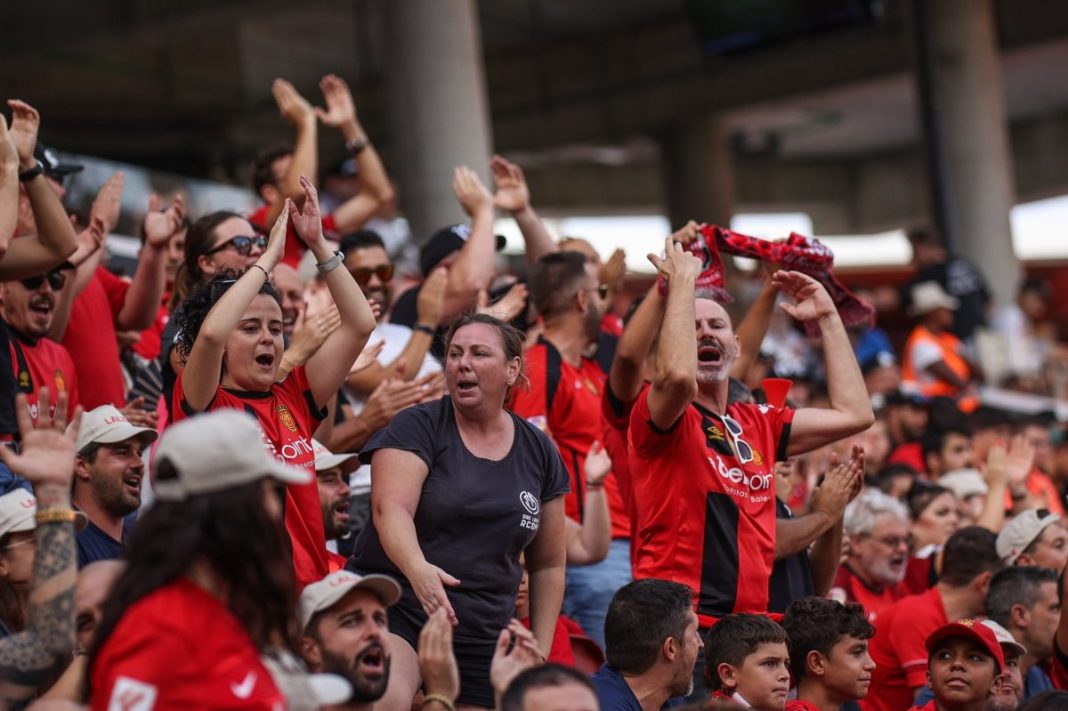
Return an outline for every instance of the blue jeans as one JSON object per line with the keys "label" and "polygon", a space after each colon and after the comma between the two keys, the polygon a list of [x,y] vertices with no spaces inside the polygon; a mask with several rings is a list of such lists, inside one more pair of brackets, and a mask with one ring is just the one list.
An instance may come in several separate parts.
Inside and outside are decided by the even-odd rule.
{"label": "blue jeans", "polygon": [[577,622],[591,639],[604,648],[604,624],[610,602],[615,592],[632,580],[629,540],[613,539],[607,557],[599,563],[587,566],[568,566],[566,573],[565,594],[561,612]]}

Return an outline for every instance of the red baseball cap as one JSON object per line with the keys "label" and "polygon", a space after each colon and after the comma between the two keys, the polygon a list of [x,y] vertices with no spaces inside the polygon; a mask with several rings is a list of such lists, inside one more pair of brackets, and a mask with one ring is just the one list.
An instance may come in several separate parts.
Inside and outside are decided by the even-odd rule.
{"label": "red baseball cap", "polygon": [[930,655],[938,643],[948,638],[961,637],[969,639],[976,642],[986,649],[994,659],[998,667],[999,674],[1005,667],[1004,654],[1000,643],[992,630],[981,622],[970,618],[966,618],[942,626],[928,636],[925,646]]}

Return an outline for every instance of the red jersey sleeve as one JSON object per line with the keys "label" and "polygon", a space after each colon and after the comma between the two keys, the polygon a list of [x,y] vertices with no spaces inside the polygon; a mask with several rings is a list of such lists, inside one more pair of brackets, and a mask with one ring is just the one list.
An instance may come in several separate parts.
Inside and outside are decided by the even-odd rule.
{"label": "red jersey sleeve", "polygon": [[683,421],[692,418],[700,419],[699,413],[692,407],[688,407],[675,423],[669,428],[663,431],[652,422],[648,399],[651,386],[646,386],[640,394],[632,409],[629,431],[629,441],[638,455],[649,457],[673,445],[684,430]]}
{"label": "red jersey sleeve", "polygon": [[516,389],[512,399],[512,411],[533,424],[544,432],[550,432],[549,415],[551,408],[549,386],[549,379],[547,356],[547,347],[538,343],[528,351],[525,357],[526,363],[525,369],[529,383],[527,387]]}
{"label": "red jersey sleeve", "polygon": [[112,633],[93,668],[92,681],[92,711],[117,708],[165,710],[174,707],[157,698],[162,695],[165,699],[168,694],[160,692],[175,678],[175,665],[196,657],[198,650],[179,634],[168,628],[155,625],[124,625],[121,634]]}
{"label": "red jersey sleeve", "polygon": [[925,645],[926,639],[930,631],[923,625],[898,625],[890,639],[890,646],[897,658],[904,673],[907,685],[910,689],[924,686],[927,682],[927,666],[928,656]]}
{"label": "red jersey sleeve", "polygon": [[1049,671],[1051,680],[1055,688],[1061,690],[1068,690],[1068,656],[1061,650],[1054,636],[1054,653],[1051,658]]}
{"label": "red jersey sleeve", "polygon": [[102,266],[98,266],[96,274],[105,291],[112,314],[112,319],[116,318],[124,306],[126,295],[130,287],[130,282],[116,276]]}

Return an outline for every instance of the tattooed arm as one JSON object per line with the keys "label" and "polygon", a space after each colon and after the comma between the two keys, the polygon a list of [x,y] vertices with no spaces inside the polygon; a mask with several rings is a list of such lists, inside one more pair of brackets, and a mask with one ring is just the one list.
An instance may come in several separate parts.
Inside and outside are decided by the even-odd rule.
{"label": "tattooed arm", "polygon": [[22,454],[16,454],[6,447],[0,446],[0,458],[12,471],[32,482],[37,496],[39,521],[35,530],[36,552],[27,627],[25,631],[0,640],[0,700],[23,700],[31,697],[39,686],[51,679],[54,666],[63,659],[69,657],[74,647],[75,635],[73,600],[77,572],[73,524],[72,520],[48,521],[49,516],[63,518],[72,511],[69,492],[74,460],[74,445],[80,418],[77,413],[70,431],[64,434],[66,419],[66,395],[61,393],[54,417],[49,417],[50,406],[47,388],[39,391],[40,406],[37,429],[33,428],[24,395],[20,394],[15,404],[22,437]]}

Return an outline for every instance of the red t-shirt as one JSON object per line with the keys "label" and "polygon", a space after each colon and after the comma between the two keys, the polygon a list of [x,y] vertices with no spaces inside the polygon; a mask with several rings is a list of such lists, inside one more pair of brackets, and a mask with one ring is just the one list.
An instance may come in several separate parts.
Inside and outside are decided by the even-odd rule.
{"label": "red t-shirt", "polygon": [[[550,652],[547,661],[552,663],[556,663],[571,667],[575,667],[575,660],[570,637],[570,633],[563,616],[557,616]],[[529,631],[530,627],[530,620],[528,616],[520,621]]]}
{"label": "red t-shirt", "polygon": [[140,340],[132,346],[132,350],[147,360],[152,360],[160,356],[162,335],[170,317],[166,304],[169,299],[169,295],[164,295],[163,301],[152,324],[146,329],[141,332]]}
{"label": "red t-shirt", "polygon": [[[316,411],[304,367],[293,369],[284,381],[274,384],[268,392],[240,392],[219,388],[206,410],[233,409],[242,410],[256,417],[262,430],[266,447],[281,462],[313,473],[312,482],[301,485],[288,485],[285,509],[285,523],[292,542],[294,567],[299,590],[310,583],[320,581],[330,570],[317,483],[314,476],[314,456],[311,441],[313,433],[325,415],[325,411]],[[184,401],[183,372],[178,375],[174,390],[172,416],[174,423],[198,414]]]}
{"label": "red t-shirt", "polygon": [[926,470],[926,464],[924,460],[921,443],[917,442],[907,442],[897,446],[891,452],[886,461],[887,464],[906,464],[912,467],[919,473],[923,474]]}
{"label": "red t-shirt", "polygon": [[38,412],[38,400],[37,391],[42,386],[49,387],[53,409],[59,392],[68,392],[68,412],[73,412],[79,403],[78,392],[78,380],[75,365],[67,349],[58,343],[46,338],[32,340],[23,337],[12,329],[9,348],[17,389],[26,394],[30,415],[36,423]]}
{"label": "red t-shirt", "polygon": [[111,404],[121,409],[125,404],[125,383],[121,366],[116,331],[115,320],[122,309],[130,284],[99,266],[82,293],[74,300],[63,343],[73,359],[77,369],[79,401],[87,411],[105,404]]}
{"label": "red t-shirt", "polygon": [[[731,434],[724,418],[692,403],[672,427],[663,432],[652,423],[648,402],[650,387],[645,387],[634,406],[630,422],[631,470],[637,504],[639,549],[634,577],[667,579],[688,585],[694,590],[694,603],[702,628],[710,626],[718,618],[733,612],[766,613],[773,565],[776,522],[774,463],[785,457],[793,409],[738,403],[728,406],[727,416],[742,429],[738,435]],[[736,445],[742,461],[733,453]]]}
{"label": "red t-shirt", "polygon": [[[526,372],[530,382],[529,388],[516,390],[510,408],[517,414],[549,434],[557,446],[571,481],[571,491],[565,496],[565,511],[573,520],[582,521],[584,516],[585,486],[584,461],[594,441],[602,439],[604,434],[601,418],[601,399],[607,377],[595,360],[583,358],[578,368],[564,361],[557,349],[543,338],[525,353]],[[615,478],[610,474],[605,481],[605,492],[609,505],[613,538],[630,539],[630,522]]]}
{"label": "red t-shirt", "polygon": [[906,597],[890,606],[880,614],[875,634],[870,643],[869,652],[876,665],[867,697],[859,703],[864,711],[900,711],[912,705],[915,696],[912,689],[925,686],[928,657],[925,645],[927,637],[938,628],[949,622],[938,589],[933,588],[922,594]]}
{"label": "red t-shirt", "polygon": [[793,700],[787,700],[783,711],[822,711],[819,706],[811,702],[795,699]]}
{"label": "red t-shirt", "polygon": [[117,709],[164,711],[184,711],[188,709],[230,709],[246,711],[285,711],[286,702],[261,660],[259,652],[240,623],[222,602],[186,578],[180,578],[136,602],[126,611],[101,649],[92,669],[90,708],[94,711]]}
{"label": "red t-shirt", "polygon": [[[288,225],[284,252],[281,262],[296,269],[307,248],[295,231],[292,221]],[[246,218],[250,223],[267,234],[273,225],[265,225],[270,205],[264,204]],[[334,215],[330,214],[322,217],[323,232],[329,237],[334,235],[337,231]]]}
{"label": "red t-shirt", "polygon": [[851,602],[859,603],[864,609],[867,615],[868,621],[874,624],[878,616],[893,603],[909,595],[909,591],[903,583],[877,589],[870,587],[852,571],[848,564],[844,564],[839,567],[831,590],[827,596],[831,599],[842,603]]}
{"label": "red t-shirt", "polygon": [[922,558],[913,556],[908,559],[906,566],[906,573],[902,584],[907,592],[906,594],[921,594],[931,589],[937,581],[937,573],[935,569],[935,562],[937,553],[931,553],[930,555]]}
{"label": "red t-shirt", "polygon": [[635,524],[637,517],[633,480],[630,472],[628,438],[629,421],[634,402],[622,403],[613,395],[606,378],[602,400],[602,443],[612,462],[613,470],[608,478],[612,483],[612,490],[606,485],[606,491],[613,491],[619,500],[618,506],[625,512],[629,530],[618,536],[613,518],[613,537],[628,537],[631,545],[631,563],[633,569],[638,549],[637,528]]}
{"label": "red t-shirt", "polygon": [[933,699],[923,706],[913,706],[907,711],[939,711],[935,700]]}

